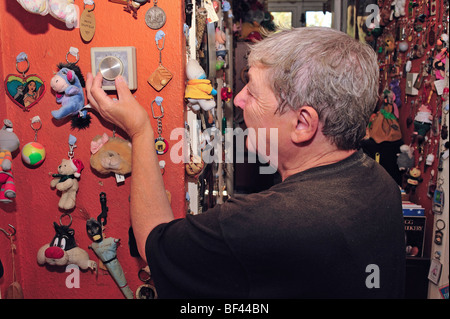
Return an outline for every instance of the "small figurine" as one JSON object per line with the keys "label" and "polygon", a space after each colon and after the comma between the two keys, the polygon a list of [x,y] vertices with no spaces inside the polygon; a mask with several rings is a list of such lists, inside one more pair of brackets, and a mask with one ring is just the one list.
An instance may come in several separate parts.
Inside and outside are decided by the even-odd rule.
{"label": "small figurine", "polygon": [[421,171],[419,168],[415,167],[410,169],[407,175],[407,184],[405,188],[406,193],[412,192],[414,194],[417,187],[423,180],[421,177]]}
{"label": "small figurine", "polygon": [[430,130],[432,123],[433,118],[432,113],[430,109],[427,104],[422,104],[419,108],[417,113],[414,119],[414,128],[413,137],[417,137],[419,145],[420,144],[422,144],[428,131]]}
{"label": "small figurine", "polygon": [[49,264],[50,265],[63,266],[71,264],[74,264],[84,270],[88,269],[95,270],[97,266],[96,262],[89,259],[89,256],[87,252],[77,246],[74,236],[75,232],[69,225],[58,225],[55,221],[54,223],[55,235],[51,242],[41,247],[37,254],[37,261],[39,265]]}
{"label": "small figurine", "polygon": [[413,167],[414,165],[414,158],[413,153],[414,149],[408,145],[404,144],[400,146],[400,151],[402,152],[397,154],[397,164],[400,171],[405,171]]}
{"label": "small figurine", "polygon": [[211,86],[211,81],[207,79],[205,72],[198,62],[198,61],[194,59],[190,59],[187,64],[186,68],[186,72],[188,80],[186,87],[185,93],[185,97],[189,103],[188,105],[195,111],[197,111],[201,108],[205,111],[210,110],[216,106],[216,103],[213,96],[217,95],[217,91]]}
{"label": "small figurine", "polygon": [[102,230],[102,226],[99,221],[91,217],[86,223],[86,228],[88,233],[94,242],[88,247],[94,250],[95,254],[97,255],[106,267],[126,298],[129,299],[133,299],[133,293],[128,285],[122,268],[117,258],[117,245],[120,241],[120,239],[116,239],[111,237],[103,238]]}
{"label": "small figurine", "polygon": [[16,198],[16,192],[12,170],[12,152],[16,151],[19,147],[20,143],[18,137],[13,131],[13,124],[9,119],[5,119],[3,128],[0,131],[0,202],[8,203],[12,202],[12,198]]}
{"label": "small figurine", "polygon": [[58,204],[59,208],[66,210],[70,210],[75,207],[76,199],[76,194],[79,188],[79,184],[77,178],[79,178],[84,167],[83,163],[79,160],[73,159],[63,159],[61,163],[58,167],[58,174],[51,174],[55,178],[50,182],[51,187],[56,189],[62,192],[61,198]]}

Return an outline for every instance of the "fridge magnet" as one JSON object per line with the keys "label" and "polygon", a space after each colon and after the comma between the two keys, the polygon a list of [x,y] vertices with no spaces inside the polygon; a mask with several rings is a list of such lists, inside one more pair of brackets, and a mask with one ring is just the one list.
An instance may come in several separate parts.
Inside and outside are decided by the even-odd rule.
{"label": "fridge magnet", "polygon": [[[16,58],[16,69],[19,74],[10,74],[5,78],[5,85],[6,93],[11,100],[25,111],[27,111],[41,100],[45,92],[45,83],[37,74],[26,75],[30,67],[27,55],[22,51]],[[26,62],[26,66],[22,65]]]}

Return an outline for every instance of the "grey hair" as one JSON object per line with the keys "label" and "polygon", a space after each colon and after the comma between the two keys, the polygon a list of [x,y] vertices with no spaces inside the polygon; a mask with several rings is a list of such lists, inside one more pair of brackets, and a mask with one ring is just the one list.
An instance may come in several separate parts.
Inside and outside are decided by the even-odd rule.
{"label": "grey hair", "polygon": [[313,107],[317,112],[323,127],[322,131],[329,141],[342,150],[356,149],[364,136],[369,119],[376,106],[378,99],[378,91],[379,69],[377,62],[377,55],[371,47],[356,40],[344,33],[330,28],[316,27],[305,27],[288,30],[284,30],[271,34],[263,40],[251,45],[248,60],[250,66],[260,65],[268,68],[272,89],[279,103],[278,110],[282,115],[288,108],[295,110],[302,106],[307,105]]}

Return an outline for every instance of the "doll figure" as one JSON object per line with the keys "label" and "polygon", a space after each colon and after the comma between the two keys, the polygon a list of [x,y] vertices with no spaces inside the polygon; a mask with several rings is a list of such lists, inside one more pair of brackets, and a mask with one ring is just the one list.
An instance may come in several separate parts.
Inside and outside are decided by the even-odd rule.
{"label": "doll figure", "polygon": [[133,293],[128,285],[122,268],[117,258],[117,245],[121,239],[116,239],[111,237],[103,238],[102,230],[102,226],[99,221],[91,217],[86,223],[86,230],[94,242],[88,247],[91,248],[104,264],[124,295],[128,299],[133,299]]}
{"label": "doll figure", "polygon": [[422,104],[419,108],[419,109],[414,119],[414,127],[413,138],[417,137],[419,145],[420,144],[422,144],[428,131],[430,130],[432,123],[433,118],[432,113],[428,105]]}
{"label": "doll figure", "polygon": [[217,95],[217,91],[211,86],[211,81],[207,79],[205,72],[198,62],[194,59],[190,59],[187,64],[186,68],[186,72],[188,80],[185,91],[185,99],[189,102],[189,106],[195,111],[202,109],[205,111],[209,111],[216,106],[216,103],[213,96]]}

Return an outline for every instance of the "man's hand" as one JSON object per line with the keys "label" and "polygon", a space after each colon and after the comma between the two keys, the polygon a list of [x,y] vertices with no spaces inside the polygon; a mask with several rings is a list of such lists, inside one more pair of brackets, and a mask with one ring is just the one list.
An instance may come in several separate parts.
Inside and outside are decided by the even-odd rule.
{"label": "man's hand", "polygon": [[139,104],[130,91],[123,77],[119,75],[115,80],[115,85],[117,90],[118,100],[111,99],[102,88],[102,76],[98,72],[94,79],[93,74],[89,73],[87,75],[86,86],[87,96],[91,106],[94,109],[106,120],[116,125],[125,131],[131,139],[137,134],[153,134],[148,114],[144,108]]}

